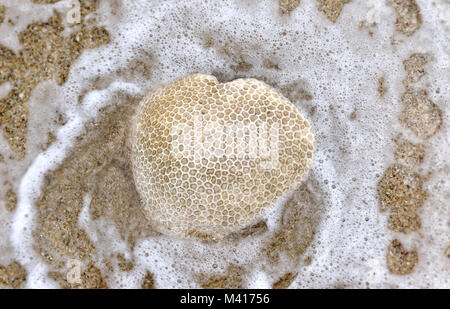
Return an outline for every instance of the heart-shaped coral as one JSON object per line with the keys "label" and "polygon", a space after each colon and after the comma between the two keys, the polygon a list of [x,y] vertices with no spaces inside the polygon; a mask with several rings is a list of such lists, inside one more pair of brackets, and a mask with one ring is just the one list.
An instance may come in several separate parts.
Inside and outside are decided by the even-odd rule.
{"label": "heart-shaped coral", "polygon": [[160,232],[182,238],[220,239],[231,233],[256,222],[271,205],[295,184],[303,180],[311,164],[314,150],[314,139],[309,123],[292,103],[264,83],[254,79],[239,79],[226,83],[219,83],[215,77],[201,74],[194,74],[153,91],[141,101],[135,120],[132,139],[132,159],[135,182],[144,204],[146,215]]}

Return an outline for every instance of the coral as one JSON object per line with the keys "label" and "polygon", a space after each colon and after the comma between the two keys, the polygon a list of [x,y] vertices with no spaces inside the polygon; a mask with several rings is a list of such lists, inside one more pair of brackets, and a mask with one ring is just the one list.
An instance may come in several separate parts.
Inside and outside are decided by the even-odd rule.
{"label": "coral", "polygon": [[195,74],[155,90],[142,100],[137,113],[132,141],[132,161],[136,186],[145,204],[145,213],[156,229],[163,233],[182,238],[219,239],[257,222],[266,209],[296,183],[302,181],[311,164],[314,148],[314,139],[309,123],[292,103],[262,82],[252,79],[240,79],[220,85],[214,76]]}

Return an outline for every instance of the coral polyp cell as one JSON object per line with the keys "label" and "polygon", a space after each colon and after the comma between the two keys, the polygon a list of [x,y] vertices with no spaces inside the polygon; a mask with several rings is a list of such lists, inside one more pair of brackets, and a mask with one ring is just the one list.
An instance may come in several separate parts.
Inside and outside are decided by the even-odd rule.
{"label": "coral polyp cell", "polygon": [[141,102],[135,117],[132,139],[132,160],[135,183],[143,202],[144,212],[157,230],[165,234],[181,238],[220,239],[257,221],[282,196],[305,178],[312,161],[314,149],[314,137],[308,122],[291,102],[263,82],[253,79],[239,79],[226,83],[219,83],[214,76],[195,74],[153,90]]}

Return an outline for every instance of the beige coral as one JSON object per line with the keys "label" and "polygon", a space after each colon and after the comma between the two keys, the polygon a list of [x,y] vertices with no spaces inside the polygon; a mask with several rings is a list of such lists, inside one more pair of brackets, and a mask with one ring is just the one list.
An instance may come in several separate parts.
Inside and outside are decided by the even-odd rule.
{"label": "beige coral", "polygon": [[314,150],[314,137],[308,122],[291,102],[262,82],[252,79],[240,79],[227,83],[219,83],[215,77],[201,74],[194,74],[153,91],[142,100],[136,115],[132,139],[132,159],[134,176],[137,188],[142,198],[146,214],[160,232],[180,238],[220,239],[231,233],[256,222],[271,205],[295,184],[303,180],[311,164]]}

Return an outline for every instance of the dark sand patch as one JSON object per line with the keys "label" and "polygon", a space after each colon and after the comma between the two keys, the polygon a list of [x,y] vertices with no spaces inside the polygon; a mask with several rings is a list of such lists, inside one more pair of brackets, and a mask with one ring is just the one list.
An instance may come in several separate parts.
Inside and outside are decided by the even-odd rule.
{"label": "dark sand patch", "polygon": [[418,82],[426,73],[424,68],[425,64],[430,61],[430,56],[427,54],[417,53],[413,53],[408,59],[403,61],[403,65],[406,72],[407,72],[407,76],[405,80],[403,80],[403,84],[407,87],[409,84]]}
{"label": "dark sand patch", "polygon": [[401,243],[395,238],[389,245],[386,257],[387,263],[387,267],[389,270],[391,272],[398,275],[404,275],[409,274],[413,272],[414,268],[418,262],[418,255],[415,250],[411,251],[406,251]]}
{"label": "dark sand patch", "polygon": [[16,289],[21,287],[26,280],[27,274],[26,270],[23,268],[21,264],[15,261],[6,266],[0,265],[0,286],[7,286],[11,288],[15,288]]}
{"label": "dark sand patch", "polygon": [[420,217],[416,212],[412,211],[398,210],[398,211],[391,213],[388,220],[388,228],[394,231],[403,233],[408,234],[412,232],[417,231],[421,228],[421,221]]}
{"label": "dark sand patch", "polygon": [[416,213],[417,209],[422,206],[428,194],[423,188],[424,178],[401,164],[392,164],[385,172],[379,182],[377,187],[378,199],[380,203],[380,207],[381,211],[390,210],[391,214],[388,225],[389,229],[399,232],[408,233],[420,229],[420,219]]}
{"label": "dark sand patch", "polygon": [[298,273],[296,273],[288,272],[277,280],[273,285],[272,288],[275,289],[287,289],[297,277],[298,275]]}
{"label": "dark sand patch", "polygon": [[233,240],[237,240],[242,239],[248,237],[252,237],[261,235],[267,232],[269,230],[265,221],[260,221],[260,222],[245,228],[238,232],[232,233],[228,236],[227,235],[227,239]]}
{"label": "dark sand patch", "polygon": [[416,90],[408,88],[402,96],[401,100],[404,106],[404,109],[399,118],[401,125],[406,128],[410,129],[419,137],[428,138],[434,135],[440,128],[442,124],[442,111],[435,103],[428,98],[428,94],[426,90]]}
{"label": "dark sand patch", "polygon": [[380,98],[382,98],[385,94],[387,92],[387,88],[385,86],[385,79],[384,77],[380,77],[378,80],[377,89],[379,99]]}
{"label": "dark sand patch", "polygon": [[11,189],[9,189],[6,194],[5,199],[5,206],[7,210],[7,211],[12,212],[15,210],[17,203],[17,196],[15,192]]}
{"label": "dark sand patch", "polygon": [[265,59],[263,62],[263,66],[267,69],[276,70],[280,70],[279,64],[270,59]]}
{"label": "dark sand patch", "polygon": [[128,272],[134,269],[134,265],[133,261],[127,259],[122,255],[124,254],[119,253],[118,255],[117,253],[118,266],[121,271]]}
{"label": "dark sand patch", "polygon": [[283,207],[281,226],[279,228],[270,239],[264,251],[270,263],[277,264],[280,262],[280,255],[285,254],[294,264],[298,264],[301,256],[309,246],[314,238],[315,233],[315,229],[319,215],[317,211],[320,203],[315,195],[308,189],[305,184],[299,188]]}
{"label": "dark sand patch", "polygon": [[351,1],[352,0],[317,0],[319,5],[318,10],[324,12],[327,17],[327,18],[333,22],[336,22],[345,4]]}
{"label": "dark sand patch", "polygon": [[294,10],[300,5],[300,0],[278,0],[280,14],[282,15],[289,14]]}
{"label": "dark sand patch", "polygon": [[413,34],[421,27],[422,23],[422,17],[420,11],[420,9],[415,0],[389,0],[387,3],[395,9],[396,17],[395,26],[397,31],[409,36]]}
{"label": "dark sand patch", "polygon": [[5,18],[6,11],[6,7],[4,5],[0,5],[0,24],[2,24]]}
{"label": "dark sand patch", "polygon": [[408,168],[412,168],[419,165],[423,162],[425,155],[425,146],[422,144],[415,144],[411,142],[404,138],[402,134],[399,134],[394,140],[395,144],[395,148],[394,152],[395,160],[402,165],[406,166]]}
{"label": "dark sand patch", "polygon": [[32,23],[23,31],[18,34],[19,41],[23,48],[16,54],[4,46],[0,46],[0,83],[11,82],[12,89],[6,97],[0,100],[0,123],[5,137],[13,151],[18,154],[18,159],[22,159],[26,152],[26,136],[28,128],[28,122],[29,112],[27,104],[33,90],[41,81],[52,81],[60,85],[64,84],[67,79],[71,65],[82,53],[84,49],[91,49],[109,43],[109,34],[103,27],[88,27],[82,24],[79,30],[66,38],[62,34],[64,29],[61,15],[54,10],[54,15],[45,22]]}
{"label": "dark sand patch", "polygon": [[200,275],[200,284],[203,288],[208,289],[240,289],[244,288],[243,275],[244,277],[245,272],[244,268],[231,264],[227,269],[225,275],[215,275],[211,276],[205,275]]}
{"label": "dark sand patch", "polygon": [[141,289],[154,289],[155,287],[155,282],[153,276],[150,272],[147,271],[145,276],[141,285]]}

